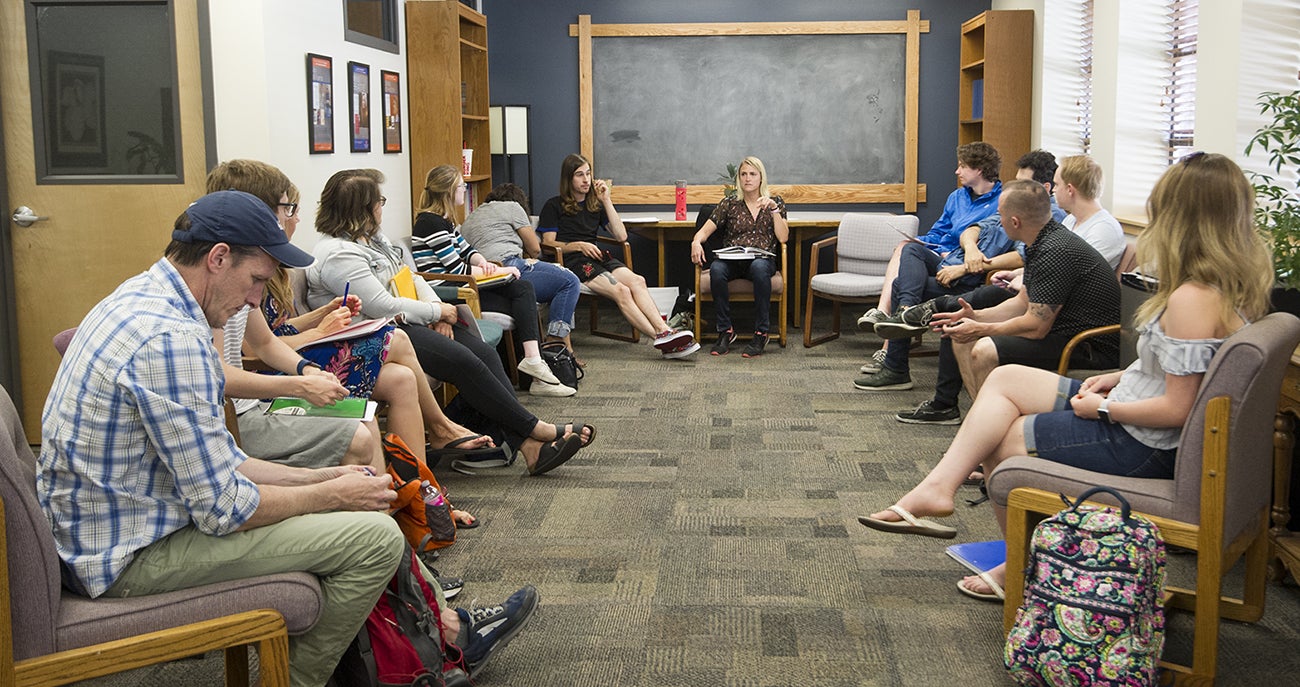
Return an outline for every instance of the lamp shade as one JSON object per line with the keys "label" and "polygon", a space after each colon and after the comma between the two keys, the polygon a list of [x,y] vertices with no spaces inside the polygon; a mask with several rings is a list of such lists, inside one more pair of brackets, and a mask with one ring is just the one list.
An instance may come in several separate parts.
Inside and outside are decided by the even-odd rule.
{"label": "lamp shade", "polygon": [[522,154],[526,155],[529,151],[528,130],[529,106],[492,106],[489,110],[490,151],[492,155],[508,154],[506,155]]}

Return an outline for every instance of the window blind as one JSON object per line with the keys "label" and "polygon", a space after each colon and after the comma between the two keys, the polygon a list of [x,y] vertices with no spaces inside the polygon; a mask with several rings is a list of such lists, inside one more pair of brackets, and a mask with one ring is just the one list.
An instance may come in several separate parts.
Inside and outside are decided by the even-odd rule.
{"label": "window blind", "polygon": [[1041,145],[1059,158],[1089,151],[1092,137],[1092,106],[1093,0],[1047,0],[1044,9],[1043,85],[1047,96],[1042,102]]}
{"label": "window blind", "polygon": [[1168,163],[1171,164],[1194,150],[1197,66],[1197,51],[1199,0],[1168,0],[1166,30],[1169,73],[1162,105],[1165,109],[1167,120],[1166,138],[1168,146]]}

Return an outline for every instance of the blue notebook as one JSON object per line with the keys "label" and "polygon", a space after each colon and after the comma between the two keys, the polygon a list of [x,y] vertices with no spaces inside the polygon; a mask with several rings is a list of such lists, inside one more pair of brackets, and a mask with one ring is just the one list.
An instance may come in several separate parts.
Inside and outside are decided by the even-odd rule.
{"label": "blue notebook", "polygon": [[1004,540],[999,539],[990,541],[965,543],[948,546],[945,551],[949,556],[977,574],[991,569],[1006,562],[1006,549]]}

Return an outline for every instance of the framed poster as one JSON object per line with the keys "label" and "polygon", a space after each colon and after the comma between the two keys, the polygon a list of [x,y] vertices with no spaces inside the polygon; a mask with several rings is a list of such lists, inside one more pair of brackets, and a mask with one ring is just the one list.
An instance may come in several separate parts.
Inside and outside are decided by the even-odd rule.
{"label": "framed poster", "polygon": [[102,170],[107,167],[108,161],[105,131],[106,123],[104,56],[51,51],[47,55],[49,92],[47,135],[51,168],[62,169]]}
{"label": "framed poster", "polygon": [[332,58],[320,55],[308,53],[307,58],[309,153],[334,153],[333,103],[332,94]]}
{"label": "framed poster", "polygon": [[381,70],[381,87],[383,102],[383,127],[384,153],[402,153],[400,93],[400,77],[398,73],[385,70]]}
{"label": "framed poster", "polygon": [[350,135],[352,152],[371,152],[370,85],[369,79],[370,69],[368,65],[349,61],[348,66]]}

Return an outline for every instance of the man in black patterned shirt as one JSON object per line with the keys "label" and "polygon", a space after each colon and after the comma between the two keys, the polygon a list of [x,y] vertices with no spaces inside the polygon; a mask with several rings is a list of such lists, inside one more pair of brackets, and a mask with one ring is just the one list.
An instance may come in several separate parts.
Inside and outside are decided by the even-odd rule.
{"label": "man in black patterned shirt", "polygon": [[[1051,218],[1050,199],[1043,185],[1030,181],[1014,181],[1005,185],[999,207],[1008,236],[1027,245],[1023,288],[1017,295],[994,306],[975,311],[964,299],[957,299],[953,312],[934,312],[928,323],[950,339],[967,391],[974,397],[992,369],[999,365],[1016,363],[1046,369],[1054,369],[1067,342],[1076,334],[1090,328],[1118,323],[1120,306],[1119,286],[1113,269],[1093,246]],[[1073,352],[1071,366],[1100,369],[1118,366],[1118,336],[1112,335],[1090,339]],[[955,380],[945,380],[941,374],[939,386]],[[951,411],[953,421],[958,418],[955,407]],[[943,303],[929,302],[943,309]]]}

